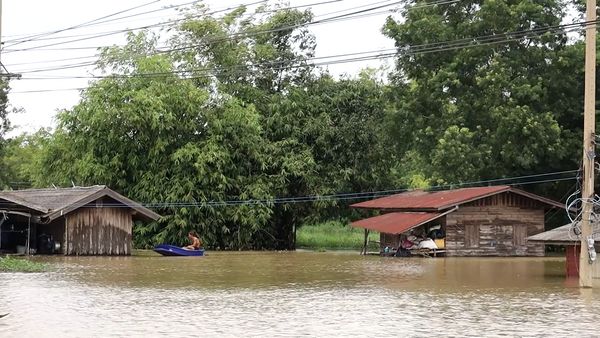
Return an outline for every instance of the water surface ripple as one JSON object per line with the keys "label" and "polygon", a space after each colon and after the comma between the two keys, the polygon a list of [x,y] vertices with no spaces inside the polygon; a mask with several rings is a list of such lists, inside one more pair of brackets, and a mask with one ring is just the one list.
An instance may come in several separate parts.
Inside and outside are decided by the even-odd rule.
{"label": "water surface ripple", "polygon": [[150,337],[213,336],[236,337],[242,336],[291,337],[419,337],[424,336],[513,337],[566,336],[589,337],[599,336],[600,291],[577,289],[564,280],[564,261],[556,258],[484,258],[408,259],[365,257],[352,253],[262,253],[214,253],[204,258],[138,257],[60,257],[36,258],[49,261],[54,268],[51,272],[35,274],[8,273],[0,274],[0,313],[10,312],[10,316],[0,319],[0,337]]}

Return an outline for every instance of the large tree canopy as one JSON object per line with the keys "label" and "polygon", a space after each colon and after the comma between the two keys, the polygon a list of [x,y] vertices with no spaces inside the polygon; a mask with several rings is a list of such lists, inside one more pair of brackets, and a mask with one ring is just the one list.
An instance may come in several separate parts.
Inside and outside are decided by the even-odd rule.
{"label": "large tree canopy", "polygon": [[387,179],[382,146],[385,108],[383,85],[367,74],[360,78],[337,81],[327,75],[321,75],[305,61],[314,53],[314,37],[301,25],[311,20],[311,13],[287,9],[274,11],[269,7],[260,7],[257,13],[248,14],[243,7],[219,19],[190,14],[171,40],[172,52],[166,53],[156,51],[157,39],[146,34],[130,35],[127,46],[104,49],[99,65],[110,76],[94,83],[82,93],[81,103],[58,115],[59,125],[38,164],[47,170],[36,177],[36,185],[105,184],[155,208],[166,217],[159,223],[135,227],[137,245],[182,241],[190,228],[200,231],[208,244],[224,248],[294,248],[294,231],[305,219],[334,204],[329,201],[318,203],[296,203],[296,198],[343,191],[366,190],[384,186]]}
{"label": "large tree canopy", "polygon": [[[389,18],[383,32],[394,40],[400,52],[395,75],[395,85],[406,90],[397,105],[392,129],[398,140],[398,153],[408,160],[417,160],[423,173],[435,183],[450,183],[566,168],[576,168],[577,147],[582,93],[580,83],[582,68],[579,45],[567,45],[567,34],[559,29],[547,30],[543,29],[560,25],[565,18],[565,3],[559,0],[537,1],[510,0],[506,1],[485,1],[477,0],[434,6],[421,6],[425,1],[415,1],[403,12],[405,20],[398,22]],[[462,39],[471,42],[459,48],[449,48],[449,43],[442,43],[431,53],[418,53],[416,46]],[[508,32],[519,32],[539,28],[539,33],[529,34],[524,38],[515,38],[516,34],[502,35]],[[491,44],[484,37],[494,35],[506,38]]]}
{"label": "large tree canopy", "polygon": [[[15,179],[32,180],[35,186],[105,184],[152,207],[165,216],[160,223],[135,226],[136,245],[147,246],[161,242],[182,242],[188,229],[199,230],[209,247],[294,249],[295,230],[307,221],[351,217],[348,206],[356,193],[467,182],[577,168],[580,155],[583,91],[583,43],[569,40],[566,32],[557,26],[566,20],[565,3],[559,0],[477,0],[435,4],[422,0],[413,0],[403,7],[401,21],[388,18],[382,31],[397,45],[396,65],[388,81],[380,81],[371,69],[357,76],[336,78],[310,63],[317,45],[307,25],[314,19],[310,11],[265,5],[252,12],[243,6],[221,16],[211,16],[208,7],[196,6],[184,13],[184,19],[163,38],[145,33],[129,35],[127,46],[103,49],[98,65],[107,77],[89,84],[77,106],[58,114],[58,127],[51,136],[45,131],[12,140],[8,164],[19,172]],[[318,198],[335,194],[340,198]]]}

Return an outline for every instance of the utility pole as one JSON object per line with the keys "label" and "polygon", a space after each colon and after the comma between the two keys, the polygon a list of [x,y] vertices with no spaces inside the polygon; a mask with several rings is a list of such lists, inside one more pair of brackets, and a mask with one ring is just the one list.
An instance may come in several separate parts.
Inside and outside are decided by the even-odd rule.
{"label": "utility pole", "polygon": [[596,0],[586,0],[586,33],[585,38],[586,42],[585,55],[585,81],[583,145],[583,171],[582,204],[581,245],[579,268],[579,281],[580,287],[592,287],[592,262],[590,254],[593,249],[593,245],[589,248],[588,239],[592,234],[592,222],[591,218],[593,211],[593,205],[592,200],[594,196],[595,146],[595,83],[596,61]]}
{"label": "utility pole", "polygon": [[[0,0],[0,65],[1,63],[1,59],[2,41],[2,0]],[[1,70],[0,68],[0,72],[1,74]]]}
{"label": "utility pole", "polygon": [[0,0],[0,81],[12,79],[11,78],[21,79],[21,74],[10,73],[3,64],[1,60],[1,52],[3,47],[2,38],[2,0]]}

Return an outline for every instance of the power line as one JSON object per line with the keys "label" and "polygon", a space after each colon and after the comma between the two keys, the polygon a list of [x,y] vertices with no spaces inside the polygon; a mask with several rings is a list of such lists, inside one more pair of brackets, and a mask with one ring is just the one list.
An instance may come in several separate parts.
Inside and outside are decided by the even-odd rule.
{"label": "power line", "polygon": [[[53,37],[45,37],[34,40],[36,41],[57,40],[78,37],[89,37],[93,38],[122,33],[150,28],[167,26],[168,25],[173,25],[178,22],[189,20],[191,18],[195,18],[218,13],[236,8],[232,6],[227,8],[199,15],[194,15],[179,19],[166,21],[155,24],[146,25],[138,27],[123,29],[101,32],[87,33]],[[286,10],[310,7],[341,2],[346,0],[328,0],[330,1],[325,1],[301,5],[287,7],[283,7],[270,10],[261,11],[259,14],[263,14],[282,10]],[[237,6],[251,6],[266,2],[266,0],[262,0],[254,3],[245,4],[241,4]],[[152,11],[130,15],[131,17],[153,12],[158,11],[157,9]],[[120,17],[112,20],[119,20],[128,17]],[[22,41],[15,38],[15,40],[9,40],[9,42],[16,41]],[[174,7],[164,8],[165,9],[171,9]],[[388,2],[392,0],[386,0],[383,2]],[[200,2],[198,1],[193,1],[192,3]],[[184,4],[176,6],[184,6]]]}
{"label": "power line", "polygon": [[[271,11],[274,11],[319,5],[330,4],[336,2],[343,1],[345,0],[332,0],[304,5],[282,8],[278,8]],[[289,29],[292,27],[297,27],[298,25],[293,26],[281,27],[277,29],[270,30],[254,31],[251,35],[270,32],[274,32],[283,29]],[[102,47],[69,47],[57,49],[55,50],[76,50],[89,49],[91,48],[96,49]],[[342,10],[331,12],[320,16],[323,16],[355,9],[367,7],[367,5],[363,5]],[[456,2],[459,0],[444,0],[433,3],[424,6],[431,6]],[[24,71],[27,72],[37,72],[59,70],[59,68],[53,67],[55,68],[43,69],[38,69],[31,71]],[[120,33],[128,30],[121,30],[119,31],[108,32],[98,36],[106,36],[107,34]],[[66,61],[70,60],[91,58],[95,56],[91,56],[89,57],[85,57],[62,59]],[[325,23],[334,18],[328,18],[313,23]],[[206,41],[208,42],[213,42],[222,41],[224,37],[218,37],[218,40],[214,39]],[[403,2],[401,1],[377,7],[378,8],[394,5]],[[349,13],[343,15],[350,15],[361,12],[373,10],[371,8],[357,12]],[[14,64],[10,66],[28,64],[43,63],[43,61],[38,62]],[[5,51],[11,52],[9,51],[39,50],[37,49],[10,50],[9,49]],[[93,65],[93,61],[89,63],[79,65],[82,67]],[[181,48],[181,50],[186,49],[194,48],[198,46],[188,46]],[[157,53],[165,53],[173,51],[172,49],[170,50],[164,50]],[[354,19],[359,18],[362,16],[354,16],[345,19]],[[384,1],[377,2],[374,4],[384,3],[392,0],[386,0]],[[73,42],[86,39],[79,39],[70,41]],[[43,49],[47,51],[52,49]],[[247,32],[243,34],[249,35]],[[75,67],[67,67],[70,68],[77,68]],[[375,13],[376,14],[380,14],[380,12]],[[61,61],[60,59],[54,61]],[[387,14],[389,11],[385,11]],[[213,14],[214,12],[207,14]],[[187,20],[187,18],[181,20]]]}
{"label": "power line", "polygon": [[57,59],[45,60],[27,62],[13,63],[5,65],[8,67],[11,67],[23,65],[28,65],[44,63],[50,63],[67,61],[78,60],[97,58],[101,55],[98,54],[93,54],[95,55],[66,58]]}
{"label": "power line", "polygon": [[[473,47],[481,47],[529,38],[554,31],[559,34],[563,34],[571,30],[577,30],[594,23],[586,22],[575,23],[538,28],[527,30],[475,37],[403,47],[400,51],[387,52],[391,50],[377,51],[358,52],[327,56],[291,60],[289,65],[281,65],[282,61],[276,61],[225,68],[201,69],[181,70],[166,72],[142,73],[126,75],[118,74],[108,75],[53,77],[23,77],[23,79],[37,80],[50,79],[54,80],[65,79],[92,79],[115,78],[148,77],[159,77],[176,74],[182,75],[192,74],[183,78],[189,79],[202,78],[213,76],[215,72],[222,72],[229,71],[233,74],[245,74],[250,73],[249,69],[259,67],[268,67],[272,70],[284,70],[337,64],[389,58],[399,56],[405,56],[447,51]],[[368,54],[379,53],[379,54],[325,61],[318,63],[307,63],[310,61]],[[29,72],[21,71],[22,75]],[[60,70],[59,67],[53,70]]]}
{"label": "power line", "polygon": [[7,47],[13,46],[27,42],[32,41],[36,38],[51,35],[78,28],[84,27],[97,21],[111,17],[134,10],[154,4],[161,0],[153,0],[153,1],[140,5],[123,10],[95,19],[79,24],[65,28],[49,32],[36,34],[32,35],[22,38],[22,40],[11,45],[7,45]]}
{"label": "power line", "polygon": [[[387,4],[373,7],[322,19],[304,23],[286,26],[265,30],[259,30],[248,32],[231,33],[225,37],[215,35],[202,37],[206,39],[205,43],[211,43],[232,40],[236,38],[246,37],[269,33],[273,33],[288,30],[315,25],[323,24],[355,19],[373,15],[378,15],[391,12],[390,10],[368,13],[375,10],[400,4],[407,2],[409,0],[402,0]],[[6,53],[17,52],[43,50],[79,50],[104,48],[111,46],[69,47],[65,47],[57,49],[49,48],[41,49],[44,47],[49,47],[74,42],[89,40],[89,37],[84,39],[79,39],[22,49],[5,49]],[[412,7],[412,9],[455,3],[460,0],[438,0],[431,3]],[[198,47],[196,46],[186,46],[168,50],[168,51],[183,50]],[[113,34],[111,33],[99,34],[99,37],[101,37]],[[153,27],[150,25],[138,29]],[[130,30],[122,30],[125,32]],[[167,51],[160,51],[161,53]],[[330,1],[326,1],[328,4]],[[185,18],[180,20],[186,20]]]}
{"label": "power line", "polygon": [[[481,47],[489,45],[519,40],[529,37],[528,33],[542,34],[546,32],[553,31],[562,34],[592,24],[591,22],[578,22],[569,24],[538,28],[529,30],[490,35],[481,37],[474,37],[462,39],[411,46],[410,48],[404,47],[402,52],[397,52],[365,57],[337,60],[315,64],[291,65],[270,69],[278,70],[327,65],[349,62],[354,62],[393,57],[398,56],[404,56],[446,51],[472,47]],[[117,75],[109,75],[111,76],[77,77],[69,77],[23,78],[33,80],[54,80],[65,79],[85,78],[89,79],[114,78],[124,77]],[[80,88],[50,89],[44,89],[15,92],[11,92],[14,94],[33,93],[82,90],[86,88]],[[192,71],[181,71],[156,74],[140,74],[136,76],[161,76]],[[202,78],[212,76],[210,74],[187,77],[187,79]],[[269,65],[273,62],[263,64],[249,65],[254,66]],[[348,53],[356,55],[369,52],[359,52],[355,53]],[[509,36],[512,38],[498,39],[503,36]],[[336,56],[318,57],[321,58],[331,58]],[[302,59],[303,63],[312,59]],[[247,73],[249,71],[239,72],[239,74]],[[410,50],[415,48],[415,52]],[[228,69],[219,69],[222,71]],[[210,70],[202,70],[205,72]]]}
{"label": "power line", "polygon": [[[377,50],[357,52],[348,53],[332,55],[315,57],[292,61],[301,61],[314,60],[336,58],[340,57],[379,53],[380,54],[383,52],[389,53],[393,53],[396,49],[386,49],[384,50]],[[45,68],[29,70],[24,70],[20,71],[21,74],[25,74],[41,72],[61,70],[64,69],[61,67],[70,68],[76,68],[90,66],[96,64],[96,62],[81,62],[83,63],[60,66],[56,66],[52,68]],[[178,71],[158,73],[146,73],[149,75],[163,75],[185,73],[189,72],[193,72],[195,70],[190,70],[186,71]],[[249,66],[261,66],[270,65],[278,62],[265,62],[267,63],[254,64]],[[25,78],[28,79],[34,79],[38,80],[43,79],[60,79],[58,78]]]}
{"label": "power line", "polygon": [[[181,4],[168,6],[161,8],[111,19],[107,18],[114,16],[159,2],[161,0],[157,0],[144,5],[138,6],[102,17],[74,26],[54,31],[41,33],[5,41],[9,43],[16,42],[8,45],[8,47],[27,42],[58,39],[62,39],[70,37],[86,36],[109,33],[110,32],[92,33],[71,36],[53,37],[48,38],[47,36],[52,35],[71,30],[84,28],[140,16],[144,15],[177,8],[195,4],[202,2],[202,0],[196,0]],[[217,10],[208,14],[214,14],[234,9],[240,6],[250,6],[266,2],[269,0],[262,0],[244,5],[243,3]],[[123,30],[113,31],[114,34],[161,25],[168,23],[168,21],[163,23]],[[345,1],[343,0],[331,0],[330,2]]]}
{"label": "power line", "polygon": [[[416,189],[394,189],[388,190],[336,194],[328,195],[311,195],[285,198],[238,200],[196,202],[148,202],[140,204],[146,207],[153,208],[182,207],[205,207],[228,206],[253,205],[286,204],[290,204],[312,202],[324,202],[356,200],[378,198],[405,192],[413,191]],[[577,179],[578,176],[537,180],[533,178],[562,175],[569,173],[577,172],[580,170],[570,170],[557,172],[520,176],[508,178],[502,178],[441,185],[431,186],[428,190],[463,187],[467,186],[472,187],[476,187],[476,185],[487,184],[486,186],[505,185],[509,186],[538,184],[556,182]],[[104,203],[103,207],[129,207],[130,205],[118,203]],[[533,179],[533,180],[514,182],[525,178]],[[0,205],[5,204],[10,204],[10,202],[0,202]]]}
{"label": "power line", "polygon": [[32,90],[16,91],[12,91],[8,93],[10,94],[22,94],[39,93],[54,92],[75,91],[84,90],[88,88],[86,87],[78,87],[76,88],[62,88],[44,89]]}
{"label": "power line", "polygon": [[[67,41],[58,42],[27,48],[16,50],[6,49],[7,52],[20,51],[25,51],[35,49],[40,49],[45,47],[49,47],[72,43],[75,42],[86,41],[94,39],[122,33],[151,28],[171,23],[170,21],[165,22],[167,23],[152,24],[131,29],[124,29],[120,30],[101,33],[97,33],[94,35]],[[232,9],[231,7],[226,9],[213,11],[213,12],[202,14],[205,15],[209,15]],[[246,5],[248,6],[258,4],[264,2],[268,0],[262,0]],[[10,47],[29,41],[34,41],[32,40],[29,40],[17,43],[8,46],[6,47]]]}
{"label": "power line", "polygon": [[[72,43],[75,42],[85,41],[117,34],[163,26],[172,25],[177,22],[185,21],[190,19],[190,17],[168,21],[156,24],[151,24],[134,28],[110,31],[108,32],[96,33],[92,35],[81,35],[87,37],[83,37],[76,39],[46,44],[44,45],[21,49],[12,49],[8,48],[4,50],[7,52],[14,52],[34,50],[52,50],[43,47],[49,47]],[[311,6],[315,6],[329,4],[345,0],[328,0],[306,5],[302,5],[276,9],[275,11],[280,10],[286,10]],[[217,10],[211,12],[198,15],[195,17],[201,17],[218,13],[237,8],[238,7],[230,7],[225,9]],[[242,6],[250,6],[266,2],[266,0],[259,1],[247,4],[242,4]],[[79,48],[92,49],[97,49],[103,47],[81,47]],[[6,47],[11,47],[18,44],[13,44]],[[459,0],[452,0],[457,1]]]}

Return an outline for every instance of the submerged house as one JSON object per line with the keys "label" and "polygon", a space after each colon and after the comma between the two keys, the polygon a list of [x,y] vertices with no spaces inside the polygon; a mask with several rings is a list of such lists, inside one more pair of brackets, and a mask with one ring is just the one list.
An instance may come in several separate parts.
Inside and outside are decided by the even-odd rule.
{"label": "submerged house", "polygon": [[[581,225],[578,223],[576,224],[569,224],[538,234],[529,237],[528,241],[545,245],[553,245],[566,247],[565,254],[566,252],[566,274],[567,278],[579,278],[579,270],[581,246],[581,237],[576,233],[581,233],[576,230]],[[592,272],[593,278],[600,279],[600,257],[595,260]],[[600,233],[594,232],[591,237],[595,240],[595,246],[596,252],[600,252]]]}
{"label": "submerged house", "polygon": [[34,189],[11,191],[0,191],[0,252],[78,255],[130,255],[132,247],[132,230],[134,221],[153,221],[161,218],[158,214],[104,186],[47,189]]}
{"label": "submerged house", "polygon": [[392,252],[406,252],[410,255],[411,250],[432,249],[436,252],[448,256],[544,256],[544,244],[527,241],[527,237],[543,232],[545,224],[545,211],[552,208],[564,208],[564,204],[509,186],[492,186],[439,191],[413,191],[380,198],[351,205],[352,208],[378,210],[381,215],[353,222],[351,226],[365,229],[365,239],[370,231],[380,232],[380,247],[382,253],[386,247]]}

